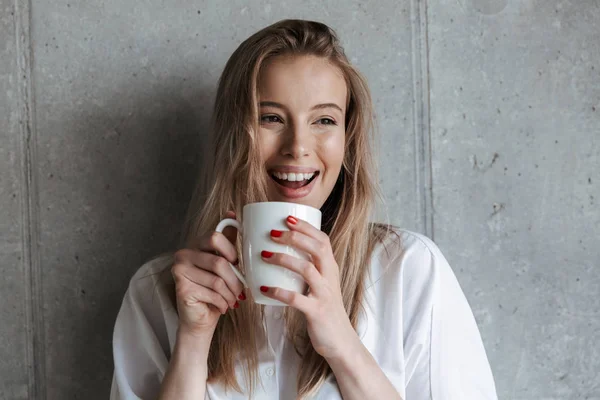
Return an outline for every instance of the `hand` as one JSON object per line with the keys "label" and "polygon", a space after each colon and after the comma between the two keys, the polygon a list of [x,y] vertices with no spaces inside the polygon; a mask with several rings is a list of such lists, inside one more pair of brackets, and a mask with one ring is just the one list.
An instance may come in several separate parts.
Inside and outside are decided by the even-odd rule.
{"label": "hand", "polygon": [[312,262],[285,254],[262,251],[262,258],[265,262],[284,267],[301,275],[307,283],[310,289],[307,295],[287,290],[277,287],[261,287],[261,291],[267,296],[280,301],[303,312],[307,320],[307,327],[309,336],[314,349],[326,359],[340,356],[351,346],[356,343],[357,336],[351,324],[343,303],[340,286],[339,268],[333,254],[329,238],[326,234],[304,221],[290,216],[285,221],[291,231],[271,231],[271,237],[275,242],[291,246],[310,255]]}
{"label": "hand", "polygon": [[[198,240],[197,249],[181,249],[174,254],[174,263],[171,270],[176,286],[176,296],[180,331],[196,335],[213,334],[220,316],[226,313],[229,308],[235,308],[239,306],[237,299],[244,300],[243,286],[229,265],[237,262],[237,252],[234,245],[236,238],[234,228],[228,227],[225,233],[212,232],[205,235]],[[235,218],[235,213],[229,211],[226,216],[230,218]]]}

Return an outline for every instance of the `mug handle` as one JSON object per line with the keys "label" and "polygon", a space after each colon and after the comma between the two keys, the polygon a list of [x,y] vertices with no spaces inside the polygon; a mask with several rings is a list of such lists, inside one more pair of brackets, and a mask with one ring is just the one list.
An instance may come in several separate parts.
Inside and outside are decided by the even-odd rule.
{"label": "mug handle", "polygon": [[[232,226],[237,228],[240,233],[243,234],[243,230],[242,226],[239,221],[230,218],[226,218],[219,222],[219,223],[215,229],[216,232],[222,233],[225,227]],[[237,277],[243,284],[246,289],[248,286],[245,278],[238,269],[229,263],[230,266]]]}

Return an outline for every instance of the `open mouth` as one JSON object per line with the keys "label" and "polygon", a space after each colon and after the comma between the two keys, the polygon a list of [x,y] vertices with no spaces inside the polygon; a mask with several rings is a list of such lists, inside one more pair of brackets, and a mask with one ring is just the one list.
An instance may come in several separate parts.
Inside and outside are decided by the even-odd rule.
{"label": "open mouth", "polygon": [[289,174],[273,172],[270,173],[271,178],[278,184],[286,188],[293,189],[298,189],[304,187],[308,185],[318,177],[320,173],[318,170],[313,173],[307,174],[303,174],[299,173],[297,174],[291,173]]}

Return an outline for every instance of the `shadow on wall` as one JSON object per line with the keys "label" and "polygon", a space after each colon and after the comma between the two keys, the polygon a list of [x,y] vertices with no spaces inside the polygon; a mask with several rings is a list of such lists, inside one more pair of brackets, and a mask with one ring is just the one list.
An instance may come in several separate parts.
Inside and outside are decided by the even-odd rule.
{"label": "shadow on wall", "polygon": [[[83,209],[78,211],[83,220],[75,228],[81,233],[73,240],[80,253],[74,262],[85,267],[81,274],[72,278],[71,284],[78,292],[76,315],[66,315],[61,318],[73,319],[72,346],[65,351],[72,352],[68,392],[77,398],[105,398],[112,376],[113,364],[111,343],[114,322],[131,276],[144,262],[162,252],[176,250],[184,216],[209,144],[208,130],[213,98],[211,91],[202,89],[200,82],[186,84],[186,90],[182,90],[181,83],[158,87],[154,85],[149,93],[148,87],[127,88],[109,93],[94,93],[102,101],[79,109],[72,128],[67,135],[77,148],[64,158],[72,158],[81,170],[72,172],[81,181],[74,184],[79,197],[74,197]],[[63,301],[69,302],[68,295],[63,295]],[[73,310],[73,304],[66,307]]]}

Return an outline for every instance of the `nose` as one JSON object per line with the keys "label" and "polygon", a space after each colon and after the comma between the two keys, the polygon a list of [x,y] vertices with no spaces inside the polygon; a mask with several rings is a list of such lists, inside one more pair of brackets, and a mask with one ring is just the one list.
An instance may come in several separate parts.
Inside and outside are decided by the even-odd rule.
{"label": "nose", "polygon": [[290,156],[295,159],[300,159],[303,157],[309,156],[312,148],[312,138],[311,133],[308,127],[295,125],[290,127],[286,130],[281,148],[281,154],[285,156]]}

